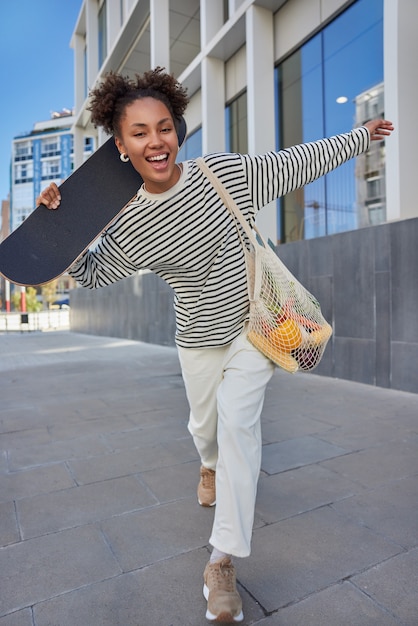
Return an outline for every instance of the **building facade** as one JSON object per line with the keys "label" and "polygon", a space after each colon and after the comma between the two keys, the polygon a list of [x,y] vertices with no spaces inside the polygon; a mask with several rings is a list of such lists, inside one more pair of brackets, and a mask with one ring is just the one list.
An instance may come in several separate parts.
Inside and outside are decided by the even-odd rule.
{"label": "building facade", "polygon": [[[377,223],[417,216],[418,209],[413,201],[412,169],[415,134],[403,130],[413,126],[412,107],[418,87],[412,79],[414,54],[418,46],[411,27],[418,22],[418,3],[399,0],[151,0],[83,0],[72,40],[75,56],[75,166],[82,164],[85,137],[93,136],[97,146],[105,140],[90,124],[87,108],[89,90],[110,70],[130,76],[160,65],[172,72],[188,90],[190,102],[186,115],[188,138],[181,157],[186,158],[209,152],[227,150],[255,153],[281,148],[345,131],[373,116],[383,114],[394,122],[397,130],[391,140],[375,149],[378,178],[359,176],[367,173],[362,164],[350,163],[331,175],[265,209],[259,216],[259,226],[272,240],[281,243],[333,234]],[[369,198],[367,189],[378,195]],[[378,88],[379,96],[371,96]]]}
{"label": "building facade", "polygon": [[[332,173],[262,210],[257,222],[264,234],[281,244],[277,251],[288,267],[317,298],[334,331],[324,357],[315,373],[418,393],[415,364],[418,360],[418,285],[416,280],[418,209],[415,199],[415,151],[416,143],[415,104],[418,99],[418,81],[413,80],[418,49],[415,26],[418,22],[418,2],[411,0],[83,0],[72,41],[75,53],[75,97],[74,150],[76,167],[82,163],[84,137],[92,136],[99,146],[106,138],[91,127],[88,106],[88,92],[110,69],[130,76],[161,65],[171,72],[188,88],[190,102],[186,115],[188,136],[180,158],[192,158],[202,153],[227,150],[259,153],[343,132],[374,117],[383,116],[395,123],[395,132],[384,142],[374,142],[368,154],[353,160]],[[171,344],[174,320],[167,286],[159,280],[159,293],[152,275],[143,273],[94,293],[89,290],[75,290],[71,300],[71,323],[74,330]]]}
{"label": "building facade", "polygon": [[52,182],[59,184],[70,175],[74,167],[73,152],[73,138],[71,130],[74,119],[70,110],[53,113],[50,120],[36,123],[30,133],[15,137],[12,143],[12,167],[10,213],[10,224],[11,230],[15,230],[34,209],[38,197],[42,189]]}

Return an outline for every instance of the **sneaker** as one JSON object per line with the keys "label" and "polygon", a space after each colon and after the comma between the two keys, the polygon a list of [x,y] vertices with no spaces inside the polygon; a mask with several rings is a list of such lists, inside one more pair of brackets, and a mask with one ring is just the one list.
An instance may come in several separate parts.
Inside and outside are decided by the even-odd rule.
{"label": "sneaker", "polygon": [[225,557],[213,563],[209,562],[206,566],[204,573],[204,582],[203,593],[207,603],[206,619],[213,622],[222,623],[234,623],[243,621],[242,602],[236,588],[236,579],[235,568],[231,561],[230,557]]}
{"label": "sneaker", "polygon": [[200,480],[197,491],[198,501],[201,506],[208,507],[214,506],[216,503],[216,488],[215,484],[216,472],[201,465],[200,472]]}

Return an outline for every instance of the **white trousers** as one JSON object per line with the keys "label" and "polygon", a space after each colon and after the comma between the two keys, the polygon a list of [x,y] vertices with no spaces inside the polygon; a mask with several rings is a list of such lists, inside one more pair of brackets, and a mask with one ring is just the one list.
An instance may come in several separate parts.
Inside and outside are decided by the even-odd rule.
{"label": "white trousers", "polygon": [[210,544],[221,551],[239,557],[244,557],[250,554],[257,486],[261,464],[261,453],[262,445],[260,419],[266,387],[274,371],[274,365],[251,345],[244,332],[231,344],[225,347],[201,349],[178,349],[183,378],[190,409],[189,429],[204,467],[216,470],[216,507]]}

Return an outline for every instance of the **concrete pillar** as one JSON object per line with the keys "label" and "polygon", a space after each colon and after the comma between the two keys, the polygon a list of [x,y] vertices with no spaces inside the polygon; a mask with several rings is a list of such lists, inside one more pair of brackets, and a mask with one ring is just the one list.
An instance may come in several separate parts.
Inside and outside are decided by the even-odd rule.
{"label": "concrete pillar", "polygon": [[72,43],[74,50],[74,62],[75,66],[74,77],[74,88],[75,100],[74,104],[76,113],[80,112],[87,96],[85,88],[87,78],[85,75],[85,69],[84,64],[86,49],[86,44],[85,37],[81,35],[75,35]]}
{"label": "concrete pillar", "polygon": [[165,68],[168,73],[170,70],[170,42],[169,19],[169,0],[150,0],[150,25],[151,69],[160,66]]}
{"label": "concrete pillar", "polygon": [[204,57],[202,61],[202,75],[201,79],[202,89],[202,148],[203,154],[211,152],[220,152],[225,151],[225,89],[224,64],[222,60],[211,57]]}
{"label": "concrete pillar", "polygon": [[206,45],[217,33],[222,27],[224,22],[223,5],[223,0],[201,0],[200,7],[200,24],[201,46],[202,50]]}
{"label": "concrete pillar", "polygon": [[87,84],[89,89],[93,88],[98,74],[98,5],[96,0],[88,0],[86,3],[86,35],[87,57]]}
{"label": "concrete pillar", "polygon": [[[273,21],[273,15],[271,11],[258,6],[252,5],[246,13],[246,32],[247,52],[246,56],[247,70],[248,141],[248,153],[253,154],[259,154],[275,149],[275,129],[276,121],[275,117],[274,70]],[[262,210],[257,218],[257,224],[264,236],[276,243],[277,239],[277,220],[276,201]]]}
{"label": "concrete pillar", "polygon": [[74,139],[73,146],[74,170],[81,166],[84,160],[84,130],[77,126],[73,128]]}
{"label": "concrete pillar", "polygon": [[111,2],[107,2],[107,18],[106,22],[108,37],[108,52],[111,49],[116,39],[120,32],[122,24],[121,21],[122,14],[120,2],[119,0]]}
{"label": "concrete pillar", "polygon": [[418,82],[416,78],[416,61],[418,57],[418,38],[416,32],[418,21],[418,2],[414,0],[384,0],[384,73],[385,95],[385,116],[395,124],[395,132],[386,142],[386,182],[387,220],[406,219],[417,216],[416,197],[416,162],[417,138],[416,111],[418,100]]}
{"label": "concrete pillar", "polygon": [[228,0],[228,5],[229,17],[232,17],[236,11],[237,11],[241,4],[243,4],[243,0]]}

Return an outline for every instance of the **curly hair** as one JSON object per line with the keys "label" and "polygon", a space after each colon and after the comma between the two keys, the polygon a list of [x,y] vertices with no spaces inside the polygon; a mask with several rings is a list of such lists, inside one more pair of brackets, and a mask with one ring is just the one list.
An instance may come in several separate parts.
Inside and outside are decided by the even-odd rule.
{"label": "curly hair", "polygon": [[164,68],[158,67],[153,70],[147,71],[142,75],[136,74],[134,80],[113,72],[109,72],[102,83],[90,92],[90,103],[87,110],[91,111],[91,121],[95,127],[101,126],[109,134],[120,136],[120,126],[127,106],[139,99],[150,97],[157,99],[166,105],[177,127],[189,101],[186,89],[171,75],[165,72]]}

